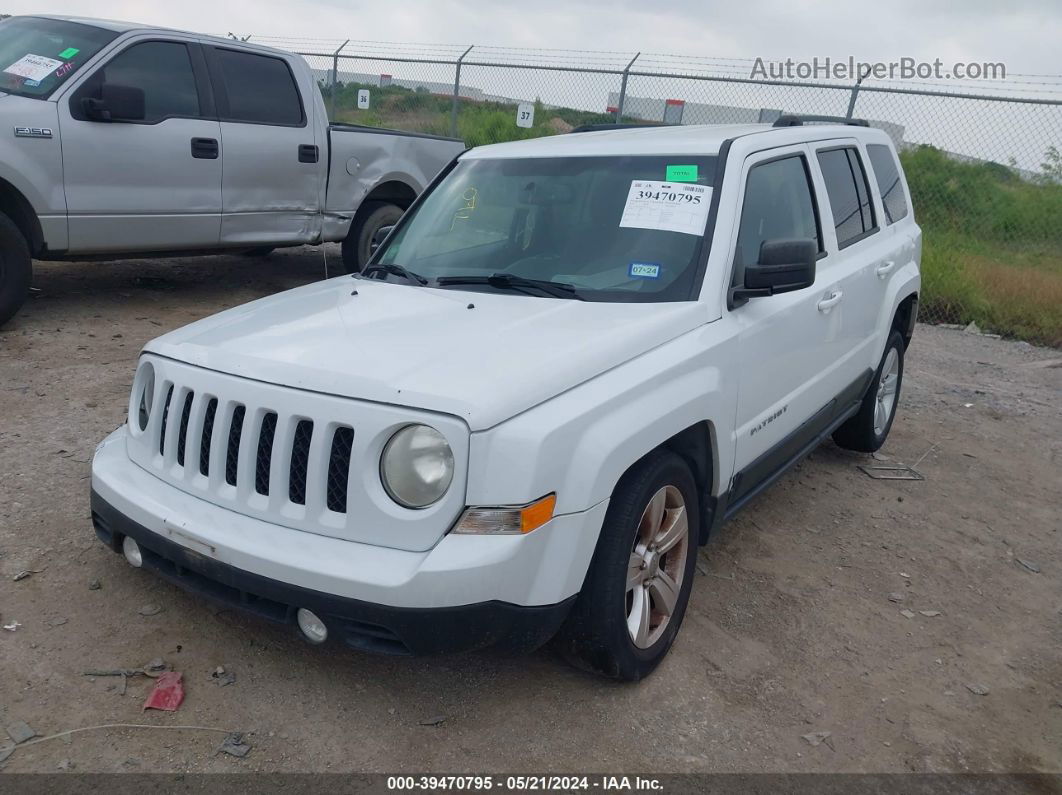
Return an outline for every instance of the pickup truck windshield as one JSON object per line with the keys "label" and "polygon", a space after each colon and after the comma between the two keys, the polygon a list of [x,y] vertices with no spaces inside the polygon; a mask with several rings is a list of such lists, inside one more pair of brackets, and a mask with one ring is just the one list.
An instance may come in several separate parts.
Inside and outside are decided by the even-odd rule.
{"label": "pickup truck windshield", "polygon": [[402,222],[375,262],[383,268],[398,265],[426,279],[429,285],[451,289],[524,291],[529,294],[565,297],[564,291],[550,288],[535,290],[526,279],[569,286],[576,297],[591,301],[634,302],[688,301],[695,297],[716,164],[714,156],[604,156],[510,159],[470,159],[461,161]]}
{"label": "pickup truck windshield", "polygon": [[92,26],[60,20],[25,17],[16,17],[0,22],[0,91],[23,96],[43,99],[74,74],[78,68],[118,35],[114,32]]}

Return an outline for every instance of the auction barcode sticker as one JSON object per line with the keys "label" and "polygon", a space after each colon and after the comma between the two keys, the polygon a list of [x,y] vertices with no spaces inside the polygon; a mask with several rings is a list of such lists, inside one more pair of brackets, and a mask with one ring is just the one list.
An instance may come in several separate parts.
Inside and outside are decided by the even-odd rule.
{"label": "auction barcode sticker", "polygon": [[44,57],[30,53],[25,55],[20,59],[3,70],[4,72],[32,80],[42,81],[57,68],[62,65],[62,61]]}
{"label": "auction barcode sticker", "polygon": [[710,204],[711,188],[693,184],[655,181],[635,180],[631,185],[619,226],[623,227],[671,231],[699,236],[703,234]]}

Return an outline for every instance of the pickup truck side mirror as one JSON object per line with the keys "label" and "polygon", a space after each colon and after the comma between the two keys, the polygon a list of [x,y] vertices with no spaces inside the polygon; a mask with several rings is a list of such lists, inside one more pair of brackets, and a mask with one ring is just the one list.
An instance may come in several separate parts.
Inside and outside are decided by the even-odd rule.
{"label": "pickup truck side mirror", "polygon": [[103,83],[100,88],[100,98],[88,97],[82,98],[82,105],[86,116],[93,121],[139,121],[145,119],[145,96],[143,90],[135,87],[109,83]]}
{"label": "pickup truck side mirror", "polygon": [[731,305],[738,305],[753,297],[761,297],[803,289],[812,285],[815,279],[818,244],[812,239],[778,239],[764,241],[761,246],[758,263],[745,266],[744,277],[744,286],[731,290]]}

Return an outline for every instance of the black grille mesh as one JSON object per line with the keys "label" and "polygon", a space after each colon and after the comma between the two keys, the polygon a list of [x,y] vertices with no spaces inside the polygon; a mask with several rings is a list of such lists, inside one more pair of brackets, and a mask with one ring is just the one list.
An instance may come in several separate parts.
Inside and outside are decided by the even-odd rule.
{"label": "black grille mesh", "polygon": [[263,417],[257,452],[255,482],[255,488],[258,494],[268,495],[273,444],[276,429],[277,419],[276,413],[270,412]]}
{"label": "black grille mesh", "polygon": [[296,427],[292,445],[289,475],[289,498],[293,503],[305,505],[306,500],[306,480],[310,449],[314,425],[312,421],[306,420],[300,420]]}
{"label": "black grille mesh", "polygon": [[159,441],[159,450],[160,454],[165,454],[165,441],[169,410],[174,388],[172,384],[168,388],[164,402]]}
{"label": "black grille mesh", "polygon": [[199,462],[200,473],[205,476],[209,476],[209,465],[210,451],[215,418],[218,402],[217,398],[211,398],[207,405],[201,438]]}
{"label": "black grille mesh", "polygon": [[177,458],[178,465],[184,466],[185,461],[186,437],[192,403],[194,396],[194,392],[189,391],[186,397],[182,411],[180,422],[178,437]]}
{"label": "black grille mesh", "polygon": [[239,454],[239,450],[246,408],[242,405],[237,405],[234,409],[228,437],[226,460],[226,483],[231,486],[237,486],[237,478]]}
{"label": "black grille mesh", "polygon": [[352,428],[346,427],[338,427],[334,433],[331,446],[327,478],[327,507],[331,510],[336,512],[345,513],[347,509],[347,489],[354,433]]}

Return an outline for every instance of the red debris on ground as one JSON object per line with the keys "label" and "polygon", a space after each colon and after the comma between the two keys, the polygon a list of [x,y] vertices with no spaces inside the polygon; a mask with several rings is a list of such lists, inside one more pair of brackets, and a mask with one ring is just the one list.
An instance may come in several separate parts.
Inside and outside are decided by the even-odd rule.
{"label": "red debris on ground", "polygon": [[156,709],[170,711],[176,711],[182,702],[184,697],[182,681],[182,674],[178,672],[166,672],[161,674],[156,678],[154,687],[143,705],[143,709]]}

